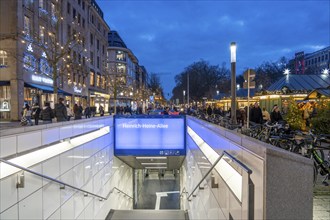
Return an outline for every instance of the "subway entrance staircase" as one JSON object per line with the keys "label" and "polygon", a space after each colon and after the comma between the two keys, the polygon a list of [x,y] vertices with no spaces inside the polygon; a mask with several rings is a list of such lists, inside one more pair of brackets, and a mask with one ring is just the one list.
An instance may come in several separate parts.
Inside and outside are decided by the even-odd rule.
{"label": "subway entrance staircase", "polygon": [[137,219],[146,220],[151,219],[155,220],[160,219],[166,219],[185,220],[189,220],[188,213],[182,210],[111,210],[106,218],[106,220],[124,220]]}

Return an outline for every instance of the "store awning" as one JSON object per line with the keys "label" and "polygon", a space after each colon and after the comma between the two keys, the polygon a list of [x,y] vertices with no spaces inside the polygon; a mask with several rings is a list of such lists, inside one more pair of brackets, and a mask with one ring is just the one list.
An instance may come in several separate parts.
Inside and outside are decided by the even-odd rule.
{"label": "store awning", "polygon": [[10,85],[10,82],[8,81],[0,81],[0,86],[5,86]]}
{"label": "store awning", "polygon": [[[40,89],[41,90],[45,93],[53,93],[53,87],[44,85],[40,85],[32,83],[25,83],[26,88],[27,87]],[[70,95],[73,95],[60,89],[58,89],[58,93],[60,94],[72,96]]]}

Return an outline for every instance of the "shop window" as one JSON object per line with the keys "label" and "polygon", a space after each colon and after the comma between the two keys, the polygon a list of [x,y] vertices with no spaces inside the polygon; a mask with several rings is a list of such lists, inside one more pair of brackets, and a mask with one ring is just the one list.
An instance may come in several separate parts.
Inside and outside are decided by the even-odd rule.
{"label": "shop window", "polygon": [[97,74],[96,85],[98,87],[102,86],[101,85],[101,78],[100,74]]}
{"label": "shop window", "polygon": [[116,51],[116,60],[121,61],[125,61],[126,60],[126,56],[124,52],[122,51]]}
{"label": "shop window", "polygon": [[8,56],[6,51],[2,50],[0,50],[0,68],[3,68],[8,66]]}
{"label": "shop window", "polygon": [[95,85],[95,73],[91,71],[90,74],[90,85],[93,86]]}

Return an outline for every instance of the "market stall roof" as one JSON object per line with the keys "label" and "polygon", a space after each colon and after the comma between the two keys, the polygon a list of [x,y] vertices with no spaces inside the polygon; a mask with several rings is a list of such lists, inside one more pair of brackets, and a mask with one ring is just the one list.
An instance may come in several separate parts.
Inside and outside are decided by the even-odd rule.
{"label": "market stall roof", "polygon": [[322,97],[326,97],[330,98],[330,86],[326,88],[324,88],[316,89],[309,93],[305,99],[305,100],[314,99],[318,99]]}
{"label": "market stall roof", "polygon": [[327,88],[330,84],[330,76],[328,75],[323,74],[319,75],[314,75],[290,74],[283,77],[279,80],[270,86],[267,90],[270,91],[280,91],[284,88],[286,88],[292,91],[298,90],[307,91],[311,91],[318,88]]}

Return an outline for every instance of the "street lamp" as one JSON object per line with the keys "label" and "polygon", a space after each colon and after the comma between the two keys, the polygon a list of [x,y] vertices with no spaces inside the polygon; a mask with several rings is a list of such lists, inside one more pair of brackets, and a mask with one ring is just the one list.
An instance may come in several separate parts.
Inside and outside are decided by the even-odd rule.
{"label": "street lamp", "polygon": [[184,89],[183,91],[183,105],[185,102],[184,101],[185,99],[185,95],[186,91]]}
{"label": "street lamp", "polygon": [[237,90],[241,89],[240,88],[240,84],[237,84]]}
{"label": "street lamp", "polygon": [[230,48],[231,52],[231,122],[232,124],[236,124],[237,120],[236,122],[236,44],[235,42],[231,42]]}
{"label": "street lamp", "polygon": [[329,69],[326,68],[322,70],[322,74],[327,75],[329,75]]}
{"label": "street lamp", "polygon": [[290,74],[290,70],[288,69],[284,69],[284,73],[283,71],[284,75],[289,75]]}

